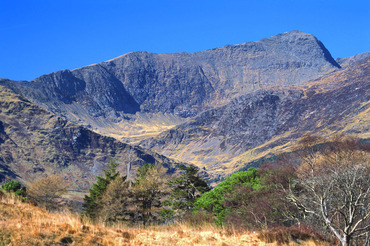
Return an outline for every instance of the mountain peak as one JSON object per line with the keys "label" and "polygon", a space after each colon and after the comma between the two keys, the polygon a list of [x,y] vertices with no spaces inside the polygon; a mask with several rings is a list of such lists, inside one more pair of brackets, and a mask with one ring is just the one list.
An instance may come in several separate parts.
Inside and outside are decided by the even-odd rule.
{"label": "mountain peak", "polygon": [[293,31],[281,33],[276,35],[272,36],[269,38],[261,39],[264,40],[268,39],[268,40],[272,39],[272,40],[276,39],[280,39],[297,38],[306,38],[309,40],[313,40],[317,38],[313,35],[305,32],[303,32],[299,30],[293,30]]}
{"label": "mountain peak", "polygon": [[313,35],[308,33],[303,32],[299,30],[292,30],[294,31],[287,32],[273,36],[267,39],[263,39],[256,42],[262,42],[266,45],[270,47],[274,47],[279,52],[285,53],[290,53],[294,56],[301,57],[299,58],[310,62],[316,62],[322,59],[329,63],[333,66],[337,68],[341,68],[340,66],[334,59],[322,42]]}
{"label": "mountain peak", "polygon": [[309,35],[313,36],[314,35],[298,30],[294,30],[292,31],[283,33],[286,34],[298,34]]}

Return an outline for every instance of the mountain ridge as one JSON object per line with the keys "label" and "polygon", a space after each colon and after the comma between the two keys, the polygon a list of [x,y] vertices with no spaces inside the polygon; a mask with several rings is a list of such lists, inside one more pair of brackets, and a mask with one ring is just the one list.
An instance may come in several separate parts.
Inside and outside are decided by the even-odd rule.
{"label": "mountain ridge", "polygon": [[[340,67],[317,38],[312,35],[297,31],[293,31],[257,41],[228,46],[192,53],[175,53],[157,54],[146,52],[132,52],[104,62],[72,70],[64,70],[44,75],[30,82],[14,82],[7,85],[20,94],[54,113],[64,117],[74,123],[89,126],[94,130],[103,134],[117,136],[129,141],[133,132],[137,131],[136,136],[144,136],[147,130],[137,127],[136,114],[160,113],[173,115],[173,121],[165,123],[164,130],[168,129],[181,122],[185,122],[187,117],[194,116],[207,109],[227,104],[232,99],[250,92],[271,87],[297,85],[336,70]],[[155,134],[151,129],[156,128],[157,133],[161,131],[157,126],[163,123],[159,121],[154,124],[148,126],[148,136]],[[135,137],[131,139],[136,140],[143,137]]]}
{"label": "mountain ridge", "polygon": [[[158,54],[146,52],[132,52],[107,61],[71,70],[63,70],[41,76],[32,81],[18,81],[0,80],[0,86],[12,90],[28,101],[83,129],[96,139],[95,133],[112,137],[124,143],[140,144],[145,147],[142,151],[157,156],[151,150],[174,159],[167,160],[174,165],[181,162],[191,163],[218,175],[224,176],[259,158],[287,151],[296,139],[306,133],[330,134],[336,132],[344,132],[367,136],[369,132],[368,86],[369,62],[367,53],[351,57],[334,60],[321,41],[312,35],[298,30],[253,42],[249,42],[190,53],[172,53]],[[0,128],[2,142],[7,140],[3,123]],[[99,138],[101,142],[112,143],[113,139]],[[99,154],[109,156],[109,152]],[[332,105],[336,100],[339,106]]]}

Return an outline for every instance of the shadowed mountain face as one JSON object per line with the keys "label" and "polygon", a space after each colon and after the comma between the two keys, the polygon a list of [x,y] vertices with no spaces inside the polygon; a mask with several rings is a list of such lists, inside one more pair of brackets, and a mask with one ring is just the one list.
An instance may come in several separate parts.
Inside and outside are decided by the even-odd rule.
{"label": "shadowed mountain face", "polygon": [[[33,104],[4,86],[0,85],[0,181],[11,178],[19,178],[26,183],[31,182],[41,176],[57,173],[61,174],[69,185],[69,189],[78,192],[86,192],[95,180],[95,176],[101,174],[103,168],[110,158],[115,158],[120,165],[118,169],[123,174],[127,173],[127,165],[130,164],[129,168],[133,173],[140,166],[146,163],[155,163],[165,166],[170,174],[177,170],[177,163],[165,157],[139,147],[126,144],[109,137],[102,136],[82,127],[73,124]],[[78,81],[71,89],[79,90]]]}
{"label": "shadowed mountain face", "polygon": [[219,108],[212,109],[200,114],[191,121],[161,134],[157,137],[140,142],[143,146],[176,159],[189,162],[205,168],[210,172],[223,174],[237,170],[247,163],[269,154],[278,153],[288,150],[296,140],[305,134],[310,133],[325,135],[342,132],[353,134],[366,138],[370,137],[369,133],[370,125],[370,82],[370,57],[354,63],[349,68],[335,72],[306,84],[302,89],[266,90],[242,96]]}
{"label": "shadowed mountain face", "polygon": [[[85,67],[71,71],[66,70],[44,75],[30,82],[13,82],[10,86],[17,92],[34,102],[55,113],[63,116],[75,123],[89,125],[94,129],[118,128],[114,135],[126,136],[129,131],[135,131],[135,127],[130,127],[126,129],[128,122],[122,120],[131,118],[135,121],[134,112],[171,114],[177,117],[173,122],[168,123],[168,128],[178,123],[182,118],[196,115],[200,112],[218,106],[224,105],[232,99],[257,90],[278,86],[297,85],[340,68],[322,43],[313,36],[299,31],[293,31],[255,42],[250,42],[237,45],[230,45],[220,48],[193,53],[156,54],[145,52],[133,52],[109,61]],[[108,131],[104,134],[114,134]]]}

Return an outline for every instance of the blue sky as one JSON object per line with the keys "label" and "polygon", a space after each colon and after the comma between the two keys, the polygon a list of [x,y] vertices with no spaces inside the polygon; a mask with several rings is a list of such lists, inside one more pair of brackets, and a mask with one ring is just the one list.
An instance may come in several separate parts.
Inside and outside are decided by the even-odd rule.
{"label": "blue sky", "polygon": [[171,0],[61,0],[0,0],[0,78],[7,78],[17,80],[31,80],[43,74],[64,69],[72,69],[107,60],[129,52],[143,50],[156,53],[183,52],[191,52],[266,38],[277,34],[297,29],[314,35],[320,39],[332,54],[334,58],[350,56],[370,50],[370,1],[310,0],[190,0],[183,1]]}

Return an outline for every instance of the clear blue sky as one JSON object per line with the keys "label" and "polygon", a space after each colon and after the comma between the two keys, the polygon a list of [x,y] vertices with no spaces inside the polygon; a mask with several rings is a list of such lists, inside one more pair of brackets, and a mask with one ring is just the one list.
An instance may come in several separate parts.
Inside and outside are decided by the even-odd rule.
{"label": "clear blue sky", "polygon": [[156,53],[181,52],[191,52],[250,41],[255,41],[281,33],[297,29],[314,35],[320,39],[332,54],[334,58],[350,56],[370,50],[370,0],[335,1],[331,0],[164,0],[33,0],[0,0],[0,78],[7,78],[17,80],[31,80],[43,74],[63,69],[72,69],[114,58],[128,52],[143,50]]}

